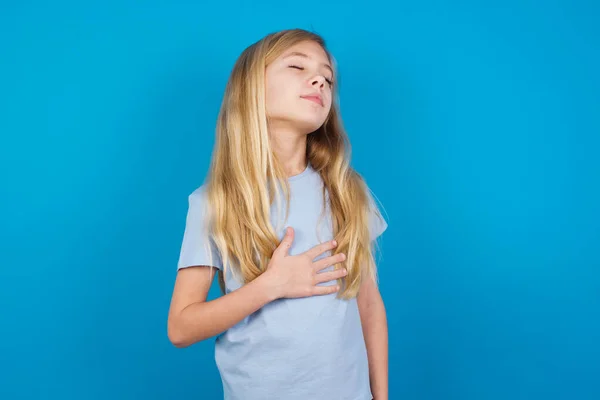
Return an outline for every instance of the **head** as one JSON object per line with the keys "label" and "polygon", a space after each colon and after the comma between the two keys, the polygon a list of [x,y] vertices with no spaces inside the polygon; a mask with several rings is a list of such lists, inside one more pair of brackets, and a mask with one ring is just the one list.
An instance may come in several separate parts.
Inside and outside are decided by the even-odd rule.
{"label": "head", "polygon": [[[345,154],[346,139],[337,117],[336,70],[333,58],[327,49],[324,39],[314,33],[299,29],[291,29],[270,34],[246,48],[235,63],[226,87],[217,128],[217,141],[226,139],[230,151],[239,152],[252,149],[245,154],[238,154],[245,168],[252,172],[257,165],[260,170],[255,172],[264,175],[271,168],[280,173],[280,163],[273,151],[273,142],[277,140],[275,132],[284,132],[288,135],[303,136],[309,141],[329,147],[328,154]],[[323,131],[329,131],[326,138]]]}
{"label": "head", "polygon": [[[347,268],[346,284],[342,296],[348,298],[356,294],[361,280],[365,273],[374,277],[375,272],[367,223],[369,200],[368,188],[360,176],[350,166],[350,144],[339,117],[336,89],[337,76],[334,61],[322,38],[314,33],[299,29],[271,33],[245,49],[236,62],[228,80],[217,124],[215,144],[207,184],[210,226],[214,240],[226,266],[230,263],[241,269],[241,280],[248,282],[260,276],[279,242],[277,231],[282,227],[271,227],[270,210],[274,199],[280,211],[280,187],[289,205],[289,189],[283,165],[273,150],[273,143],[280,132],[306,139],[306,159],[321,176],[330,201],[334,234],[338,244],[336,251],[347,255],[346,261],[338,265]],[[280,221],[285,221],[287,214]]]}
{"label": "head", "polygon": [[290,44],[284,43],[278,51],[272,53],[266,61],[265,78],[265,97],[267,118],[270,132],[281,130],[299,135],[307,135],[317,130],[325,123],[332,107],[333,97],[334,71],[330,56],[323,46],[323,42],[313,39],[304,39]]}

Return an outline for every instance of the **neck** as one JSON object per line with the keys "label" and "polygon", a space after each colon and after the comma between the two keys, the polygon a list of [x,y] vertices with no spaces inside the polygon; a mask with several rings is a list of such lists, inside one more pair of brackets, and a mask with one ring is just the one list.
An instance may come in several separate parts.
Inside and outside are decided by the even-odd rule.
{"label": "neck", "polygon": [[283,165],[286,175],[289,177],[296,175],[304,171],[307,166],[306,154],[307,138],[307,134],[301,134],[292,130],[280,129],[271,130],[270,134],[272,142],[272,148],[278,159]]}

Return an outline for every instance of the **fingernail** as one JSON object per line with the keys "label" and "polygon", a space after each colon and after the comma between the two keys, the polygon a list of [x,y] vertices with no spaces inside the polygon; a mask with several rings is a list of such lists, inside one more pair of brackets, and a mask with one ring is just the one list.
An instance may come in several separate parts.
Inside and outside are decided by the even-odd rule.
{"label": "fingernail", "polygon": [[337,241],[335,240],[333,240],[332,243],[334,246],[337,246]]}

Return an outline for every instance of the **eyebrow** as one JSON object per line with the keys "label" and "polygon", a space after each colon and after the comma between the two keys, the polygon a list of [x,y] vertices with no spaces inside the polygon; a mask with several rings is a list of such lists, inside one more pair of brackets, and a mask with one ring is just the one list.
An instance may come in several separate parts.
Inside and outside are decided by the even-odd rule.
{"label": "eyebrow", "polygon": [[[311,57],[304,53],[295,51],[296,52],[291,52],[291,53],[283,57],[283,59],[289,58],[290,57],[297,56],[310,59]],[[333,75],[333,70],[330,65],[326,63],[322,63],[322,65],[329,69]]]}

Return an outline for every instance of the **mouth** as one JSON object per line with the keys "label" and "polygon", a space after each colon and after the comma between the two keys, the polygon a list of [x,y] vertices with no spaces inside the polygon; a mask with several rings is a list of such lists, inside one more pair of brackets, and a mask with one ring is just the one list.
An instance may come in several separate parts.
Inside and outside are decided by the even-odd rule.
{"label": "mouth", "polygon": [[319,96],[314,95],[312,96],[301,96],[301,98],[311,101],[312,101],[322,106],[323,106],[323,102],[321,97]]}

